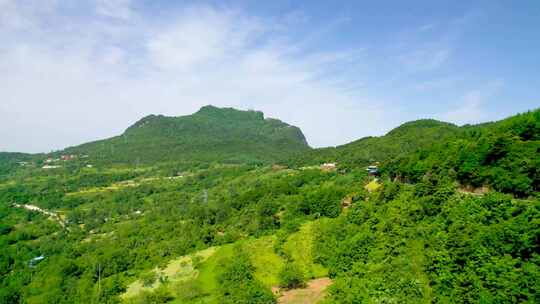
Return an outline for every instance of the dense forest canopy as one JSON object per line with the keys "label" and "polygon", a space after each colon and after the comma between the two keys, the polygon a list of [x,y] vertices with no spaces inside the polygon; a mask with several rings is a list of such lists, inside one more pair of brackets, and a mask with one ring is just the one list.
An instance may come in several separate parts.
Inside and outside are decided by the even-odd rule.
{"label": "dense forest canopy", "polygon": [[441,177],[450,176],[464,185],[475,187],[487,186],[501,192],[512,193],[518,196],[525,197],[533,195],[540,190],[540,110],[515,116],[496,123],[477,126],[468,126],[457,136],[453,140],[433,142],[430,146],[392,160],[387,166],[390,176],[397,177],[412,182],[418,182],[427,174]]}
{"label": "dense forest canopy", "polygon": [[[182,117],[149,116],[134,124],[121,136],[44,155],[0,153],[0,303],[276,303],[280,294],[308,287],[312,280],[326,278],[330,283],[322,303],[540,303],[540,110],[527,112],[497,122],[461,127],[433,120],[410,121],[380,137],[369,137],[335,148],[309,149],[300,130],[276,120],[265,119],[261,112],[205,107],[193,115]],[[365,166],[378,163],[380,176],[368,176]],[[319,167],[324,162],[338,163],[336,167]]]}

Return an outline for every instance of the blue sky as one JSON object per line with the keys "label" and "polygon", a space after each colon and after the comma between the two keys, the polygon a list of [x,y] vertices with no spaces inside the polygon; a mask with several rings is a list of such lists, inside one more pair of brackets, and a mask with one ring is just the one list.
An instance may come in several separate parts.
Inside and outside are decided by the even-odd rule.
{"label": "blue sky", "polygon": [[406,121],[422,118],[435,118],[460,124],[495,120],[540,106],[540,1],[197,1],[90,0],[86,1],[36,0],[0,0],[0,151],[45,152],[88,141],[117,135],[141,117],[149,114],[186,115],[207,104],[261,110],[268,116],[278,118],[302,128],[310,144],[316,147],[343,144],[367,135],[380,135]]}

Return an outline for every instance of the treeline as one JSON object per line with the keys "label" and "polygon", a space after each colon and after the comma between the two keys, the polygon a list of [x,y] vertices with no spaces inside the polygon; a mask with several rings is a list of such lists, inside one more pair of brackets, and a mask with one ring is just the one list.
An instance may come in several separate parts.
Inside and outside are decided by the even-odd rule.
{"label": "treeline", "polygon": [[38,172],[18,177],[13,177],[11,182],[0,188],[0,201],[7,204],[34,204],[44,208],[71,208],[78,205],[77,199],[71,198],[67,195],[68,193],[91,188],[109,186],[115,183],[134,179],[143,175],[145,171],[129,170],[111,170],[103,172],[93,170],[63,171],[57,173],[53,172]]}

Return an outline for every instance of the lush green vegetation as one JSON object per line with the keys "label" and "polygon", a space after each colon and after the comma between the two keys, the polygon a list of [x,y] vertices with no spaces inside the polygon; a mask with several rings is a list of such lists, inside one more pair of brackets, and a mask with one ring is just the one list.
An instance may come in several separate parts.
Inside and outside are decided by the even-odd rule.
{"label": "lush green vegetation", "polygon": [[348,213],[336,220],[322,221],[319,226],[315,252],[319,261],[328,267],[335,282],[330,291],[329,303],[368,303],[377,299],[392,303],[515,303],[519,302],[536,303],[540,300],[538,292],[540,273],[540,202],[516,200],[507,195],[491,193],[481,197],[456,192],[455,185],[443,181],[437,183],[423,182],[414,186],[410,186],[388,182],[382,191],[376,193],[363,203],[354,205]]}
{"label": "lush green vegetation", "polygon": [[198,162],[266,163],[287,157],[295,152],[305,151],[309,149],[303,134],[299,128],[292,126],[275,119],[265,119],[262,112],[250,111],[241,111],[230,108],[218,108],[211,106],[202,107],[196,114],[179,117],[170,117],[150,115],[140,120],[119,136],[67,149],[61,153],[88,155],[93,162],[105,164],[117,163],[140,164],[153,164],[157,162],[172,161]]}
{"label": "lush green vegetation", "polygon": [[[97,153],[103,159],[79,158],[60,162],[62,168],[42,170],[44,155],[0,154],[0,221],[0,303],[274,303],[278,300],[271,288],[300,288],[313,279],[329,276],[333,281],[325,301],[331,303],[540,303],[540,209],[539,194],[540,111],[521,114],[499,122],[462,128],[428,119],[405,124],[382,137],[365,139],[337,148],[310,151],[287,161],[289,168],[263,164],[308,148],[295,129],[261,118],[261,113],[205,108],[188,118],[148,117],[125,132],[136,139],[120,149],[121,136],[106,143],[119,143],[111,154],[102,153],[99,142],[71,150],[78,155]],[[238,120],[240,126],[226,126],[227,136],[206,141],[232,144],[229,151],[194,145],[178,158],[163,158],[158,143],[146,152],[121,150],[132,144],[142,148],[166,125],[169,139],[191,126],[209,138],[202,125],[213,127]],[[292,148],[273,154],[269,148],[252,147],[248,140],[259,141],[261,137],[242,137],[248,149],[230,140],[257,128],[272,145],[285,137],[296,143],[281,142]],[[380,160],[382,175],[377,183],[367,176],[364,165]],[[310,165],[327,161],[339,163],[337,170],[324,171]],[[176,151],[183,145],[163,146],[164,151]],[[275,130],[274,124],[284,126],[289,136]],[[203,157],[189,160],[183,156],[199,153]],[[127,161],[115,156],[118,150],[126,153]],[[131,162],[141,155],[149,156],[145,161]],[[471,191],[484,185],[488,192]]]}
{"label": "lush green vegetation", "polygon": [[0,182],[3,178],[3,177],[21,167],[21,162],[31,162],[32,156],[28,154],[20,153],[16,153],[0,152]]}
{"label": "lush green vegetation", "polygon": [[493,124],[464,127],[464,131],[456,139],[449,141],[435,142],[429,147],[421,149],[393,161],[387,166],[390,176],[415,183],[421,180],[427,175],[434,175],[438,178],[448,176],[466,186],[479,187],[486,185],[500,192],[511,193],[521,197],[532,196],[540,190],[540,109],[533,112],[521,114]]}
{"label": "lush green vegetation", "polygon": [[[87,187],[85,173],[76,177],[68,188],[64,182],[67,176],[60,172],[56,175],[27,178],[26,182],[5,185],[0,188],[0,198],[3,203],[2,221],[4,234],[0,238],[6,249],[2,253],[2,288],[4,301],[17,301],[21,298],[30,303],[67,302],[77,301],[88,303],[112,300],[123,292],[129,282],[158,265],[164,266],[169,260],[207,247],[234,242],[250,236],[260,237],[283,230],[286,235],[297,230],[302,223],[326,214],[336,217],[341,198],[336,195],[333,201],[329,198],[315,209],[303,207],[299,202],[310,201],[318,193],[332,192],[341,193],[355,186],[354,176],[344,177],[333,172],[284,170],[277,171],[267,168],[228,165],[188,172],[182,178],[150,177],[138,176],[153,169],[134,171],[133,176],[120,169],[103,174],[111,184],[127,178],[134,177],[130,186],[111,188],[102,183],[103,191],[79,191]],[[65,215],[66,228],[44,216],[11,206],[12,203],[31,204]],[[41,255],[47,257],[33,269],[29,267],[28,260]],[[32,215],[29,223],[22,226],[25,213]]]}
{"label": "lush green vegetation", "polygon": [[461,132],[460,128],[454,125],[447,123],[429,119],[423,119],[406,123],[388,132],[385,136],[377,137],[367,137],[341,146],[316,149],[305,152],[299,153],[283,162],[293,166],[301,166],[318,164],[322,163],[339,161],[342,168],[357,167],[361,167],[369,165],[375,162],[379,162],[386,161],[415,150],[429,146],[435,142],[449,140]]}

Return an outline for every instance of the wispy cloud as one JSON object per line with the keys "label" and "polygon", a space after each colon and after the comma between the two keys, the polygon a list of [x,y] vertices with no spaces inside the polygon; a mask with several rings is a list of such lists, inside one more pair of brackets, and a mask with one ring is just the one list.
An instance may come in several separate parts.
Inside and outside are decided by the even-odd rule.
{"label": "wispy cloud", "polygon": [[405,54],[399,56],[399,62],[408,70],[417,72],[420,71],[426,71],[438,69],[442,66],[449,60],[452,53],[452,48],[448,46],[444,45],[436,44],[429,44],[425,45],[419,46],[415,49]]}
{"label": "wispy cloud", "polygon": [[413,26],[400,32],[393,38],[391,43],[397,63],[408,73],[420,73],[438,70],[448,65],[459,48],[459,41],[462,36],[464,31],[480,16],[478,13],[469,12],[444,22],[440,21],[425,24],[415,27]]}
{"label": "wispy cloud", "polygon": [[466,92],[456,104],[454,109],[438,115],[443,120],[452,122],[459,125],[477,123],[491,119],[490,118],[491,110],[489,107],[489,99],[493,97],[496,92],[504,86],[504,81],[498,80],[487,84],[483,87]]}
{"label": "wispy cloud", "polygon": [[419,92],[423,92],[448,89],[454,88],[455,90],[457,86],[464,81],[464,77],[459,75],[451,75],[449,76],[443,76],[441,77],[415,81],[411,86],[410,84],[410,89]]}
{"label": "wispy cloud", "polygon": [[[311,143],[316,146],[339,144],[380,129],[383,111],[381,103],[371,103],[369,97],[361,93],[361,89],[352,90],[345,80],[338,84],[330,71],[341,65],[346,65],[357,59],[352,51],[321,52],[305,49],[301,43],[295,44],[279,26],[248,15],[239,10],[200,6],[186,7],[169,20],[154,22],[132,20],[137,13],[128,1],[104,2],[97,1],[98,13],[108,17],[79,23],[76,31],[69,30],[73,20],[67,20],[53,29],[32,28],[9,45],[3,45],[0,57],[0,67],[9,73],[0,74],[0,82],[5,86],[0,93],[1,105],[0,136],[8,139],[8,130],[17,129],[17,138],[0,143],[0,150],[42,151],[118,134],[133,121],[146,114],[185,115],[205,104],[259,109],[266,113],[302,127]],[[37,24],[43,22],[44,15],[19,12],[22,18]],[[11,35],[13,31],[2,29],[0,35]],[[366,117],[360,125],[357,118],[361,116]],[[49,38],[46,42],[39,38],[45,35]]]}
{"label": "wispy cloud", "polygon": [[108,17],[119,19],[128,19],[132,17],[134,13],[131,7],[132,5],[131,0],[95,0],[95,6],[97,14],[102,15]]}
{"label": "wispy cloud", "polygon": [[56,6],[56,0],[30,1],[0,0],[0,28],[2,32],[11,31],[19,31],[32,29],[38,26],[37,22],[40,18],[48,15],[52,13]]}
{"label": "wispy cloud", "polygon": [[[470,78],[466,70],[457,71],[453,65],[457,56],[462,56],[462,34],[477,17],[474,13],[450,20],[424,20],[404,32],[400,26],[388,32],[383,29],[361,35],[351,30],[357,16],[348,17],[338,13],[331,18],[315,21],[306,11],[298,10],[277,15],[253,15],[240,7],[174,4],[166,11],[142,1],[117,1],[0,0],[0,150],[46,151],[118,134],[139,118],[152,113],[177,116],[192,113],[205,104],[262,110],[269,116],[300,126],[313,146],[337,145],[368,135],[378,135],[401,122],[439,112],[436,117],[460,123],[474,122],[492,117],[489,102],[498,91],[498,86],[489,83],[490,77]],[[159,10],[159,19],[152,11]]]}
{"label": "wispy cloud", "polygon": [[233,11],[218,11],[210,7],[191,7],[181,15],[178,22],[156,32],[147,42],[147,47],[152,63],[163,69],[187,70],[202,65],[217,65],[243,55],[246,50],[265,30],[262,24]]}

